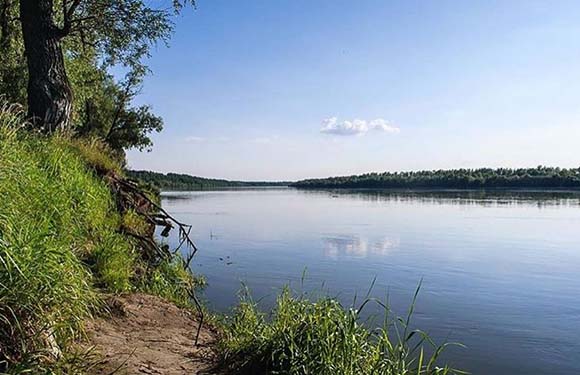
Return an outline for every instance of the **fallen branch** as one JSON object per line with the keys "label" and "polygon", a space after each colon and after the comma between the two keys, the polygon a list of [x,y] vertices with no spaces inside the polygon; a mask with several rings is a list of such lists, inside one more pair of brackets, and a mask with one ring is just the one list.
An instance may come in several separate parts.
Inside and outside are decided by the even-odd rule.
{"label": "fallen branch", "polygon": [[[149,249],[153,254],[148,254],[153,260],[156,257],[160,259],[169,259],[177,254],[182,249],[184,245],[191,251],[185,256],[181,255],[182,265],[187,272],[191,274],[190,264],[198,250],[194,243],[190,237],[192,226],[179,221],[151,199],[140,189],[137,183],[118,176],[109,172],[105,177],[116,194],[117,198],[117,202],[122,212],[132,209],[146,220],[154,228],[158,226],[164,227],[160,236],[167,237],[172,229],[178,227],[179,245],[172,251],[165,247],[159,245],[153,238],[130,232],[125,230],[126,234],[141,241],[145,249]],[[188,291],[189,296],[199,313],[199,322],[195,339],[195,344],[197,347],[201,329],[204,319],[204,314],[203,309],[195,293],[195,284]]]}

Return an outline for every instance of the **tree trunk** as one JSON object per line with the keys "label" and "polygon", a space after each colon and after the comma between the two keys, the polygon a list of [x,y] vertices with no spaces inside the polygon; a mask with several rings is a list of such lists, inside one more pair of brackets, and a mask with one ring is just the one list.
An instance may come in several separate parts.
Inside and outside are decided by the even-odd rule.
{"label": "tree trunk", "polygon": [[63,32],[53,21],[53,0],[20,0],[20,13],[26,58],[28,70],[28,112],[33,122],[34,126],[47,133],[60,129],[65,129],[69,126],[72,109],[72,93],[65,69],[62,49],[60,43]]}

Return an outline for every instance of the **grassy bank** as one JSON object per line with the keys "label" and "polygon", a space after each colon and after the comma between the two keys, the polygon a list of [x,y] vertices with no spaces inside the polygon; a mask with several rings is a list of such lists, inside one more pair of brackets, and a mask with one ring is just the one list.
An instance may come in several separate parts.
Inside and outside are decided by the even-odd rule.
{"label": "grassy bank", "polygon": [[[388,306],[379,301],[367,299],[356,308],[343,307],[336,299],[324,297],[313,300],[292,293],[287,287],[278,297],[274,309],[266,316],[250,298],[245,296],[224,324],[224,335],[221,348],[225,361],[235,373],[253,374],[260,373],[283,374],[341,374],[352,375],[365,374],[406,375],[460,374],[464,372],[440,364],[440,356],[449,344],[436,345],[424,332],[412,328],[411,320],[419,288],[416,292],[407,316],[401,318],[393,315]],[[360,314],[366,305],[377,303],[384,309],[383,323],[381,327],[370,330],[361,322]]]}
{"label": "grassy bank", "polygon": [[82,334],[82,321],[100,310],[99,292],[125,292],[138,289],[150,291],[177,301],[185,301],[183,289],[189,285],[188,275],[180,269],[176,261],[167,260],[154,268],[148,267],[140,258],[135,242],[121,233],[121,226],[131,222],[136,228],[142,223],[118,213],[108,187],[94,171],[98,169],[120,170],[119,164],[109,156],[101,143],[75,140],[65,136],[41,137],[22,130],[23,120],[14,108],[3,107],[0,113],[0,372],[18,373],[28,371],[35,373],[57,371],[73,352],[71,343]]}

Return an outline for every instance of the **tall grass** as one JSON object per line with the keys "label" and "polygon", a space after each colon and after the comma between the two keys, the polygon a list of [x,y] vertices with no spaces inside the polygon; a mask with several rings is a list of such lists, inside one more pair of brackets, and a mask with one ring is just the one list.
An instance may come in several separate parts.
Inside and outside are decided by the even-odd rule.
{"label": "tall grass", "polygon": [[112,291],[125,291],[131,289],[131,280],[136,260],[132,244],[118,232],[120,217],[115,211],[109,190],[86,166],[75,147],[67,143],[64,137],[44,138],[21,130],[22,118],[16,109],[6,106],[0,109],[0,371],[18,372],[36,365],[39,372],[43,363],[50,363],[79,334],[82,321],[89,315],[99,301],[93,285],[97,285]]}
{"label": "tall grass", "polygon": [[123,234],[126,229],[146,237],[150,225],[132,209],[121,215],[106,183],[99,177],[111,173],[122,175],[121,162],[98,140],[75,139],[63,134],[46,137],[28,132],[22,116],[16,107],[0,105],[0,373],[49,373],[54,370],[59,358],[75,357],[70,345],[82,332],[82,322],[99,308],[99,291],[124,292],[139,289],[162,296],[184,305],[189,302],[188,292],[192,286],[199,286],[200,281],[184,270],[182,258],[162,259],[148,264],[141,258],[134,239]]}
{"label": "tall grass", "polygon": [[[449,344],[437,345],[422,331],[411,329],[411,319],[419,287],[405,318],[394,317],[388,306],[379,301],[368,299],[357,309],[344,307],[335,299],[325,297],[312,301],[302,296],[296,296],[286,287],[279,296],[270,316],[260,312],[256,304],[245,294],[231,316],[224,323],[221,351],[225,361],[233,373],[250,374],[261,373],[276,374],[357,375],[361,374],[408,375],[460,374],[465,373],[446,366],[437,367],[441,354]],[[370,331],[360,322],[360,312],[368,303],[379,303],[385,311],[384,324],[379,328]]]}

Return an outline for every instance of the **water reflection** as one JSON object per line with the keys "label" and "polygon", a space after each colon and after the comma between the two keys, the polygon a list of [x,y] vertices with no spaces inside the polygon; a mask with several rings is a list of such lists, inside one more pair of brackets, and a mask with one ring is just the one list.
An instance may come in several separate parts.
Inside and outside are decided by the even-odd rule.
{"label": "water reflection", "polygon": [[378,255],[383,256],[387,255],[399,247],[400,239],[384,238],[370,242],[368,239],[362,239],[356,235],[338,235],[340,236],[322,237],[323,247],[323,256],[333,259],[337,259],[340,257],[352,257],[365,258],[371,255]]}
{"label": "water reflection", "polygon": [[466,191],[448,190],[444,191],[412,190],[405,191],[395,190],[377,190],[371,189],[367,190],[361,189],[356,190],[346,189],[338,190],[300,190],[303,194],[329,196],[337,199],[344,198],[372,202],[417,203],[431,205],[476,205],[481,206],[526,205],[534,205],[540,208],[548,206],[580,206],[580,191],[507,191],[486,191],[480,190]]}
{"label": "water reflection", "polygon": [[488,206],[521,205],[534,205],[538,207],[555,206],[580,206],[580,190],[544,191],[525,190],[513,191],[491,190],[393,190],[359,189],[313,190],[304,190],[275,187],[269,188],[263,187],[250,189],[226,189],[211,191],[195,191],[191,192],[183,191],[161,192],[162,199],[167,202],[184,200],[205,199],[209,197],[219,198],[233,193],[238,194],[261,194],[269,192],[278,192],[293,190],[298,193],[310,196],[317,196],[341,199],[358,200],[372,202],[417,203],[432,205],[469,205]]}

